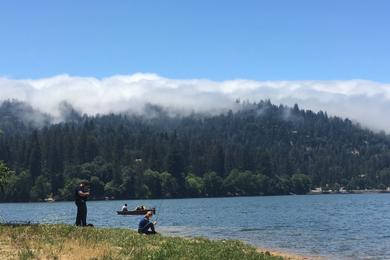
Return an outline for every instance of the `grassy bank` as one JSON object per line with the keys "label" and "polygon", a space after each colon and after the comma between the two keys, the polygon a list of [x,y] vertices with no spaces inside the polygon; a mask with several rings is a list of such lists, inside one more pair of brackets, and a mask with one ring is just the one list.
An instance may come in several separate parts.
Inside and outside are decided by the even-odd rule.
{"label": "grassy bank", "polygon": [[125,229],[79,228],[68,225],[39,225],[21,226],[13,227],[0,225],[0,258],[3,259],[241,259],[262,259],[267,260],[282,259],[282,257],[272,256],[268,253],[257,252],[255,248],[238,241],[212,241],[202,238],[182,239],[184,238],[165,237],[160,235],[152,236],[140,235],[133,231]]}

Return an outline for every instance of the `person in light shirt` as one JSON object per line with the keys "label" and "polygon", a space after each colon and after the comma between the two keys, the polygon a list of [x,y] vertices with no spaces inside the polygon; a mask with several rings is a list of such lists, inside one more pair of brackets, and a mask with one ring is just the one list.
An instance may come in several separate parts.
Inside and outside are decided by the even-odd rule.
{"label": "person in light shirt", "polygon": [[122,207],[122,211],[128,211],[127,203],[126,205],[125,203]]}

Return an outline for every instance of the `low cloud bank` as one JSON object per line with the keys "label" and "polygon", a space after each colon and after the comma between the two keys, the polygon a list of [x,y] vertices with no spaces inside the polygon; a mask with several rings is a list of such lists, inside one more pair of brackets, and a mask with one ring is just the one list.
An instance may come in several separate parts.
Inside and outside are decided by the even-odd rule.
{"label": "low cloud bank", "polygon": [[154,74],[146,74],[138,73],[131,75],[121,75],[100,79],[89,77],[74,77],[65,75],[33,80],[17,80],[0,77],[0,101],[14,99],[29,103],[32,107],[49,114],[58,121],[62,120],[61,108],[65,102],[74,107],[77,111],[90,115],[126,112],[143,113],[145,104],[156,104],[185,114],[193,112],[216,113],[235,108],[237,99],[253,101],[269,99],[276,104],[292,105],[296,103],[302,108],[309,109],[316,111],[322,110],[331,115],[347,117],[375,130],[390,130],[390,120],[387,115],[390,110],[390,84],[361,80],[333,81],[273,81],[231,80],[219,82],[201,79],[180,80],[164,78]]}

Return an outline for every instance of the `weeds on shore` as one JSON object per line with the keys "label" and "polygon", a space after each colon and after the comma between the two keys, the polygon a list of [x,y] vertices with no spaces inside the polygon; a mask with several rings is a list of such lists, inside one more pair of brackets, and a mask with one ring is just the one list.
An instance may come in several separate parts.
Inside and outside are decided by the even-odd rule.
{"label": "weeds on shore", "polygon": [[159,235],[152,236],[140,235],[133,231],[125,229],[83,228],[67,225],[36,225],[32,226],[22,226],[18,227],[0,226],[0,258],[5,259],[93,259],[188,259],[249,259],[270,260],[283,259],[277,256],[272,256],[267,253],[262,253],[256,252],[256,249],[239,241],[230,240],[214,241],[202,238],[198,238],[186,239],[174,237],[166,237]]}

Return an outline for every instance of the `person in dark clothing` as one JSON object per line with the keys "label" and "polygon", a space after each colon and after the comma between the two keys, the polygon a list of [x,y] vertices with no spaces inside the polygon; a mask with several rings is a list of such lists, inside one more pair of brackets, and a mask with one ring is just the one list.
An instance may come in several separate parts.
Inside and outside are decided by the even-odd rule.
{"label": "person in dark clothing", "polygon": [[148,211],[142,219],[140,220],[138,228],[138,233],[143,234],[148,234],[146,235],[153,234],[157,234],[154,227],[157,223],[158,222],[151,222],[150,219],[151,218],[153,214],[152,211]]}
{"label": "person in dark clothing", "polygon": [[141,206],[138,206],[134,209],[138,211],[146,210],[145,206],[143,205],[139,205]]}
{"label": "person in dark clothing", "polygon": [[75,190],[75,203],[77,207],[76,226],[87,226],[86,220],[87,216],[87,208],[86,201],[89,195],[90,195],[89,191],[86,190],[86,186],[88,185],[88,181],[81,181],[79,185]]}

